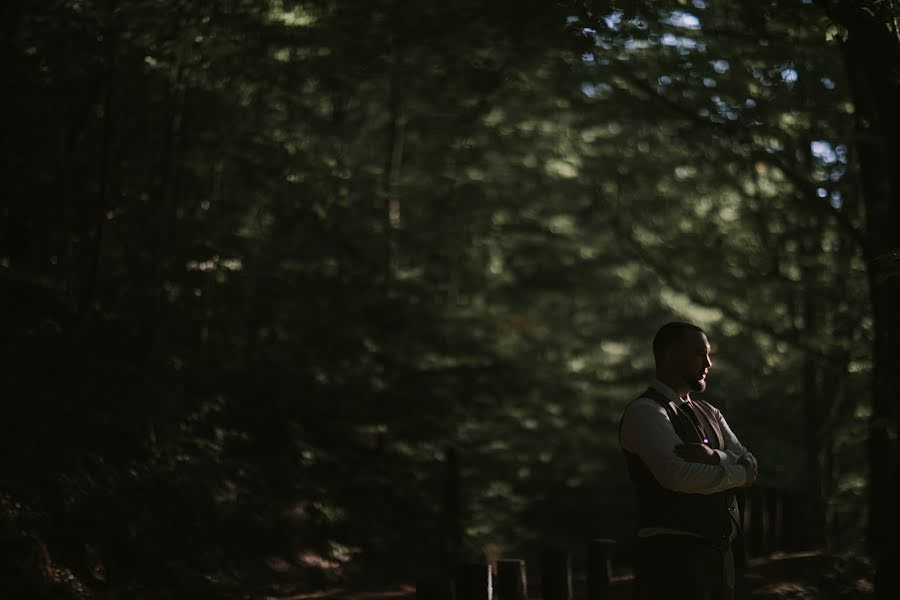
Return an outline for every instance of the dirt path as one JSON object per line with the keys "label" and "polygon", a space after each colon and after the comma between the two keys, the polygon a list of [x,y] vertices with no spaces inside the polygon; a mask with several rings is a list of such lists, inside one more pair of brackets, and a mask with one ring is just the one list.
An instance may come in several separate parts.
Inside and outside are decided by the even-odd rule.
{"label": "dirt path", "polygon": [[[768,557],[750,560],[747,568],[738,574],[737,600],[822,600],[831,599],[864,600],[873,596],[870,574],[864,562],[853,558],[829,559],[818,552],[780,553]],[[260,600],[411,600],[415,598],[415,589],[407,585],[378,590],[357,590],[337,587],[316,592],[293,593],[286,590],[259,596]],[[610,600],[631,600],[633,579],[629,574],[614,577],[610,590]],[[583,598],[583,582],[576,582],[575,600]],[[538,600],[537,596],[529,597]]]}

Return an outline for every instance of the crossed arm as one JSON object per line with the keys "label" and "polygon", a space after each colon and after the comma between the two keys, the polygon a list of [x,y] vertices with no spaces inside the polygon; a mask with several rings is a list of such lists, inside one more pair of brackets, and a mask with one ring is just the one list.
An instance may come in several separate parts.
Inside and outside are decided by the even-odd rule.
{"label": "crossed arm", "polygon": [[743,465],[748,472],[748,481],[747,486],[751,485],[756,478],[758,471],[756,459],[740,442],[729,426],[721,412],[717,408],[712,407],[722,433],[725,445],[725,450],[712,449],[704,444],[678,444],[675,448],[675,454],[686,461],[712,465],[724,464]]}
{"label": "crossed arm", "polygon": [[651,400],[638,400],[631,404],[624,416],[622,425],[621,446],[627,451],[637,454],[648,467],[661,485],[674,491],[689,493],[710,494],[752,484],[757,472],[755,459],[739,441],[718,410],[716,415],[725,440],[725,451],[713,450],[702,444],[684,444],[676,434],[664,409]]}

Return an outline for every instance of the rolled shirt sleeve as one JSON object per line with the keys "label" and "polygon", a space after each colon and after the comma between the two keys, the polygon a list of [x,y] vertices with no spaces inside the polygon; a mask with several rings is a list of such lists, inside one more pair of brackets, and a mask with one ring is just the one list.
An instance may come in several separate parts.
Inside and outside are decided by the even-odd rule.
{"label": "rolled shirt sleeve", "polygon": [[755,465],[757,464],[755,458],[744,445],[743,446],[728,424],[721,412],[718,408],[712,407],[722,433],[724,439],[725,451],[715,450],[720,456],[720,464],[737,464],[738,459],[745,457]]}

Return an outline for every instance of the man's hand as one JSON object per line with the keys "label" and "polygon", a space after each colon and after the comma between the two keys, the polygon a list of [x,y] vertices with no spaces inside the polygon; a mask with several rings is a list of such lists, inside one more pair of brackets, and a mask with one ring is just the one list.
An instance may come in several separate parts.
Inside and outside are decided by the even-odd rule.
{"label": "man's hand", "polygon": [[687,462],[691,462],[712,465],[719,465],[719,455],[707,445],[700,443],[689,443],[676,446],[674,450],[675,454]]}
{"label": "man's hand", "polygon": [[756,462],[747,455],[742,455],[736,462],[747,470],[747,480],[744,487],[751,487],[756,480],[758,475],[758,470]]}

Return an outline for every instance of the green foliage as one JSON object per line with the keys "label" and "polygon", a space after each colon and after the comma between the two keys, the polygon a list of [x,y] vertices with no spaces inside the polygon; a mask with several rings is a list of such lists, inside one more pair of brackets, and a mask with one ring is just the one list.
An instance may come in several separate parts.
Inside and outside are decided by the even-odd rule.
{"label": "green foliage", "polygon": [[[409,577],[409,564],[425,569],[453,553],[454,518],[446,487],[448,447],[460,453],[462,554],[529,549],[543,543],[574,545],[596,535],[629,536],[629,490],[616,440],[619,415],[653,372],[648,343],[659,324],[674,318],[694,320],[709,331],[716,363],[710,395],[757,454],[768,482],[788,486],[802,479],[811,437],[829,452],[840,447],[839,476],[860,476],[863,459],[847,440],[858,430],[870,367],[865,268],[854,235],[863,217],[849,145],[853,109],[824,15],[801,3],[649,3],[626,9],[591,3],[577,8],[548,3],[203,2],[167,8],[147,0],[101,3],[75,0],[17,7],[4,14],[3,59],[11,93],[0,99],[6,137],[0,182],[0,270],[5,456],[0,477],[9,490],[47,518],[13,527],[45,536],[48,552],[73,566],[100,547],[108,584],[84,567],[75,574],[94,585],[198,587],[264,580],[266,559],[286,558],[309,588],[333,579]],[[832,486],[845,514],[858,514],[858,487]]]}

